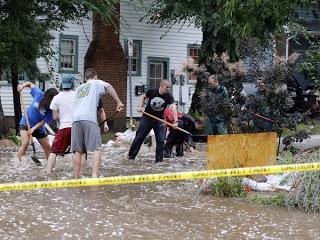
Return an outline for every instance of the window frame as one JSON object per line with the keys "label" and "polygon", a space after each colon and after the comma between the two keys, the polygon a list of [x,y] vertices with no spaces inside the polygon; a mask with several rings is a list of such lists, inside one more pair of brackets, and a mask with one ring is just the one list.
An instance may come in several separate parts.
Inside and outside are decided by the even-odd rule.
{"label": "window frame", "polygon": [[190,49],[197,49],[198,51],[198,60],[197,64],[199,64],[199,51],[201,47],[201,45],[199,44],[187,44],[187,58],[191,57],[190,54]]}
{"label": "window frame", "polygon": [[[59,39],[59,72],[62,73],[77,74],[78,72],[78,65],[79,41],[79,36],[77,35],[66,35],[60,34]],[[74,63],[74,69],[72,70],[62,69],[61,65],[62,49],[62,41],[65,40],[72,40],[75,42],[75,46]]]}
{"label": "window frame", "polygon": [[22,73],[21,71],[18,75],[18,81],[20,82],[24,82],[29,81],[29,78],[26,72],[24,70]]}
{"label": "window frame", "polygon": [[166,79],[170,81],[169,75],[170,64],[170,60],[169,58],[157,57],[148,57],[148,64],[147,81],[148,81],[147,84],[149,90],[150,88],[150,64],[153,63],[162,63],[163,65],[163,79]]}
{"label": "window frame", "polygon": [[[199,44],[187,44],[187,58],[191,57],[190,56],[190,49],[197,49],[198,51],[198,61],[199,59],[199,51],[201,47],[201,45]],[[196,79],[192,79],[190,74],[189,73],[187,77],[188,81],[187,79],[187,84],[191,85],[195,85],[197,80]],[[196,64],[199,64],[199,60],[198,63]]]}
{"label": "window frame", "polygon": [[[160,62],[156,61],[158,62],[151,61],[150,63],[149,61],[149,70],[150,68],[149,73],[150,73],[149,76],[149,82],[150,88],[155,88],[159,88],[159,86],[157,86],[157,80],[160,79],[159,84],[161,80],[164,79],[165,73],[165,66],[164,68],[165,63],[164,62]],[[153,81],[156,81],[153,83],[155,83],[154,85],[156,86],[152,87],[151,87],[152,83],[151,80],[151,67],[152,63],[155,67],[160,66],[161,71],[160,73],[160,77],[158,78],[156,76],[152,78]],[[156,68],[155,71],[157,71]]]}

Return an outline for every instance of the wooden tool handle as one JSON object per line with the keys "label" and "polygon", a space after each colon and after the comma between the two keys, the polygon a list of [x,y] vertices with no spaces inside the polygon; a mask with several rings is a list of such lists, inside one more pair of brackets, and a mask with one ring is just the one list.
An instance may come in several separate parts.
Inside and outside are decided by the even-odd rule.
{"label": "wooden tool handle", "polygon": [[[26,122],[28,131],[28,133],[30,129],[30,125],[29,121],[25,108],[24,102],[22,97],[22,93],[20,93],[20,100],[22,107],[23,112],[26,119]],[[30,140],[32,144],[34,143],[32,134],[30,134]]]}
{"label": "wooden tool handle", "polygon": [[172,127],[177,130],[181,131],[192,136],[193,135],[189,132],[179,127],[175,126],[175,125],[168,122],[153,115],[145,112],[146,111],[142,111],[142,113],[156,120],[166,124],[167,125]]}

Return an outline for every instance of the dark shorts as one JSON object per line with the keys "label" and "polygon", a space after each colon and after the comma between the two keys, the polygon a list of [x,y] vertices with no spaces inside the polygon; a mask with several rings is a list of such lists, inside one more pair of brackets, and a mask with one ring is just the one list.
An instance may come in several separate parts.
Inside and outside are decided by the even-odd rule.
{"label": "dark shorts", "polygon": [[[44,138],[47,137],[47,133],[44,129],[44,131],[40,129],[38,129],[32,133],[32,136],[38,139]],[[24,131],[28,131],[28,128],[26,126],[20,125],[20,130]]]}
{"label": "dark shorts", "polygon": [[52,143],[52,153],[59,155],[64,155],[68,148],[71,144],[71,128],[62,128],[64,129],[60,129],[56,134],[54,139]]}

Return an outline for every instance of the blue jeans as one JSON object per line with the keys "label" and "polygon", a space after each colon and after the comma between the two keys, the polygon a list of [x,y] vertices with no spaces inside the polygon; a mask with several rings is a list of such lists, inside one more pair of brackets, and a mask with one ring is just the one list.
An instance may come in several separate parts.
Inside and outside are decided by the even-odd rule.
{"label": "blue jeans", "polygon": [[140,122],[134,139],[129,151],[129,159],[134,159],[138,153],[145,139],[151,130],[152,129],[154,130],[156,141],[156,154],[155,156],[156,162],[161,162],[163,159],[164,142],[165,138],[165,126],[164,124],[160,122],[143,115],[140,120]]}
{"label": "blue jeans", "polygon": [[210,135],[224,135],[228,134],[227,129],[226,123],[223,121],[218,122],[214,121],[213,120],[209,118],[208,123],[209,136]]}
{"label": "blue jeans", "polygon": [[253,119],[254,127],[256,132],[271,132],[272,130],[272,124],[273,126],[272,122],[266,120],[255,118]]}

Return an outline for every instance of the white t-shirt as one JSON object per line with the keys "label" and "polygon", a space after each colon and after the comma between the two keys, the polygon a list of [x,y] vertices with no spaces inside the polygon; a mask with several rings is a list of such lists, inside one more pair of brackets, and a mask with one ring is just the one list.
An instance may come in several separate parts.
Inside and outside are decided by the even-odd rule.
{"label": "white t-shirt", "polygon": [[61,92],[54,97],[50,105],[50,109],[53,110],[58,111],[59,120],[60,124],[59,129],[68,128],[68,127],[72,127],[73,114],[75,106],[75,92],[72,90],[68,91],[65,91]]}
{"label": "white t-shirt", "polygon": [[99,100],[101,96],[106,94],[106,88],[109,84],[108,83],[101,80],[91,80],[86,83],[80,85],[76,90],[76,103],[73,117],[73,121],[79,121],[86,120],[98,123],[97,118],[97,108]]}

